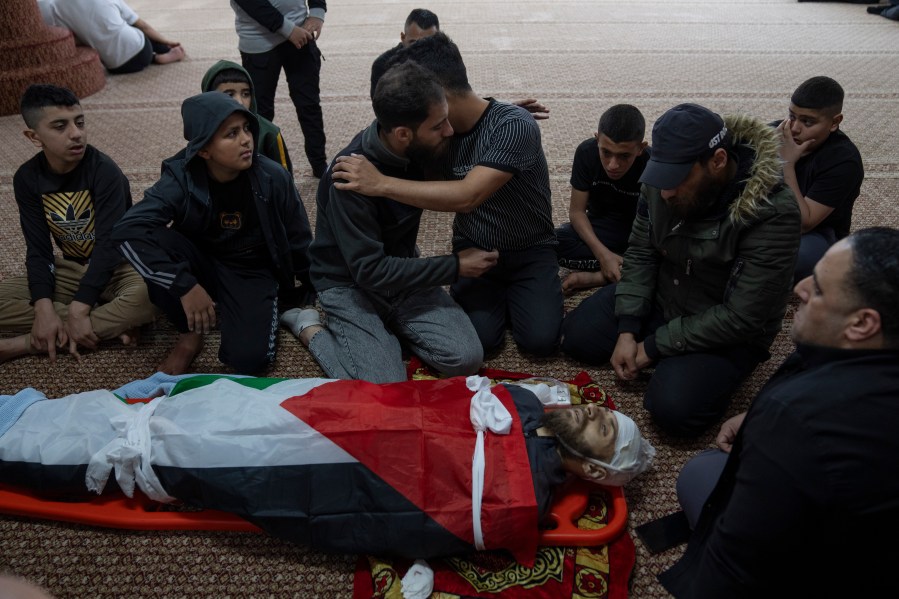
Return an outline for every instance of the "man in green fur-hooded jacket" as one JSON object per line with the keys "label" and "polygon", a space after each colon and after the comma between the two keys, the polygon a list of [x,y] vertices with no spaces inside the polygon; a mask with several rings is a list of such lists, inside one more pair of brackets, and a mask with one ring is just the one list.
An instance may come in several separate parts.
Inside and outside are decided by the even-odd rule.
{"label": "man in green fur-hooded jacket", "polygon": [[563,350],[576,359],[597,364],[610,360],[619,378],[632,381],[646,367],[655,366],[644,397],[644,405],[658,425],[670,433],[683,436],[699,434],[724,415],[732,392],[769,354],[767,350],[782,326],[800,239],[800,216],[793,193],[783,185],[777,138],[766,124],[746,116],[723,118],[701,106],[684,103],[665,112],[654,125],[652,137],[653,154],[640,180],[644,184],[619,284],[602,288],[565,318]]}

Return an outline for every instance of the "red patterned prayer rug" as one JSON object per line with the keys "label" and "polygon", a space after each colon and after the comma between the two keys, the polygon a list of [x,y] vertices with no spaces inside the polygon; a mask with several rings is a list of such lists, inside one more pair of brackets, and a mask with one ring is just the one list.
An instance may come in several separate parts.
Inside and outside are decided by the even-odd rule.
{"label": "red patterned prayer rug", "polygon": [[[433,599],[491,598],[516,599],[546,598],[605,599],[627,599],[627,586],[635,559],[634,544],[626,532],[609,545],[590,548],[540,547],[533,568],[526,568],[515,562],[508,553],[500,552],[480,552],[466,557],[429,560],[428,564],[435,572]],[[368,556],[359,559],[354,580],[354,599],[380,598],[389,599],[402,597],[401,580],[412,563],[407,560],[388,560]],[[572,404],[597,403],[614,408],[611,398],[584,371],[568,383]],[[580,529],[600,529],[608,520],[607,498],[601,490],[591,496],[587,510],[578,522]],[[531,375],[482,368],[480,374],[499,382],[529,378]],[[436,378],[414,358],[409,367],[409,379]]]}

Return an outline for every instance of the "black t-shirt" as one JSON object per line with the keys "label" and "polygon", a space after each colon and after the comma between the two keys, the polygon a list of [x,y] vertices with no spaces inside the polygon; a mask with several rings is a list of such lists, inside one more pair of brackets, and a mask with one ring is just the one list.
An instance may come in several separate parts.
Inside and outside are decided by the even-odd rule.
{"label": "black t-shirt", "polygon": [[271,260],[260,224],[252,190],[247,173],[243,172],[234,180],[222,184],[209,178],[209,189],[213,212],[213,219],[203,236],[202,245],[220,262],[230,266],[248,268],[271,267]]}
{"label": "black t-shirt", "polygon": [[859,195],[864,173],[861,156],[856,146],[842,131],[838,130],[830,134],[825,142],[816,150],[798,161],[795,168],[799,187],[804,197],[834,209],[815,229],[832,228],[839,239],[849,234],[854,203]]}
{"label": "black t-shirt", "polygon": [[650,157],[650,148],[646,148],[641,155],[637,157],[631,167],[622,178],[615,180],[609,178],[600,162],[596,138],[589,138],[581,143],[576,150],[573,163],[570,183],[574,189],[589,192],[587,211],[588,216],[592,219],[599,218],[619,222],[629,231],[635,218],[637,205],[639,199],[641,186],[639,179]]}

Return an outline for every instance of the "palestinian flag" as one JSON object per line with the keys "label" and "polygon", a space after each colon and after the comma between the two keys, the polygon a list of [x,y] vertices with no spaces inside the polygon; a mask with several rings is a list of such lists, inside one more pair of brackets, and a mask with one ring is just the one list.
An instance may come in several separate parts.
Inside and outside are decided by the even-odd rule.
{"label": "palestinian flag", "polygon": [[[110,392],[100,391],[32,403],[0,438],[0,481],[43,490],[84,491],[85,473],[97,488],[105,488],[104,470],[127,492],[135,484],[151,497],[163,500],[174,498],[192,506],[225,510],[241,515],[274,535],[321,550],[421,558],[468,553],[474,550],[471,503],[471,462],[476,436],[468,416],[471,395],[464,378],[377,385],[359,381],[240,379],[207,376],[184,379],[169,395],[144,405],[127,405]],[[509,389],[499,385],[492,390],[513,416],[511,434],[486,436],[486,472],[481,524],[487,549],[507,548],[521,563],[532,564],[537,545],[538,517],[533,481],[521,427]],[[516,387],[511,393],[529,393]]]}

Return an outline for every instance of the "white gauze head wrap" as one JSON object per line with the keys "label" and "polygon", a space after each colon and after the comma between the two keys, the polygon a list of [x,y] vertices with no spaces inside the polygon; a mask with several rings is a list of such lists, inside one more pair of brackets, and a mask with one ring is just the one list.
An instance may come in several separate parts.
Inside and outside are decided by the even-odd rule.
{"label": "white gauze head wrap", "polygon": [[589,462],[604,468],[607,473],[606,477],[597,482],[611,486],[623,486],[639,474],[647,470],[651,465],[656,452],[649,442],[642,437],[636,423],[629,417],[613,409],[612,413],[616,416],[618,429],[613,457],[608,463],[594,458],[588,457],[574,450],[566,444],[561,443],[569,452]]}

